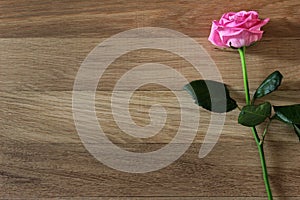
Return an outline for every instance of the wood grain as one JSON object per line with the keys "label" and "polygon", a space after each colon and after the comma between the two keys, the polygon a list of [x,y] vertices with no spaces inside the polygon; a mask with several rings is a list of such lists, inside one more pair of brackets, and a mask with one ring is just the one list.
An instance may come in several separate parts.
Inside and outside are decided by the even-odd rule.
{"label": "wood grain", "polygon": [[[77,135],[73,122],[71,106],[71,92],[55,92],[2,92],[0,105],[2,110],[1,143],[1,179],[3,183],[3,191],[10,191],[1,194],[5,197],[23,197],[33,198],[38,197],[83,196],[111,196],[114,190],[113,196],[166,196],[210,196],[213,190],[213,196],[254,196],[258,194],[263,195],[264,191],[260,177],[260,168],[255,145],[248,129],[239,126],[239,132],[236,132],[236,122],[237,110],[228,114],[220,140],[212,152],[204,159],[197,158],[198,152],[209,121],[209,112],[201,112],[201,125],[193,144],[183,156],[173,164],[162,170],[141,175],[125,173],[110,169],[93,158],[82,145]],[[156,103],[164,105],[171,116],[171,121],[167,121],[164,129],[154,137],[146,139],[138,139],[127,136],[120,131],[111,117],[110,100],[111,92],[102,92],[98,91],[96,97],[96,105],[100,123],[110,140],[122,148],[134,152],[147,152],[157,150],[170,141],[178,125],[174,115],[178,114],[178,105],[173,105],[172,101],[176,100],[172,92],[160,91],[136,91],[131,100],[132,117],[137,123],[141,122],[145,123],[149,120],[146,114],[150,105]],[[299,145],[296,136],[291,132],[291,128],[278,124],[270,130],[265,147],[274,194],[279,196],[296,195],[300,192],[298,187],[300,175],[298,172],[300,155],[297,150]],[[291,98],[284,97],[285,92],[279,92],[276,96],[272,95],[270,99],[279,106],[285,103],[295,103],[299,98],[299,92],[289,91]],[[186,101],[190,101],[190,97],[182,92]],[[123,101],[121,91],[120,100],[120,106]],[[234,97],[238,98],[242,94],[236,93]],[[85,99],[85,92],[82,92],[82,98]],[[293,155],[292,159],[285,155]],[[240,176],[244,176],[242,183]]]}
{"label": "wood grain", "polygon": [[299,0],[287,0],[261,1],[257,0],[249,2],[215,0],[211,2],[203,0],[178,0],[174,1],[166,0],[156,0],[149,2],[145,0],[122,0],[114,1],[104,0],[102,1],[92,0],[84,2],[78,0],[66,1],[68,0],[59,1],[57,0],[53,1],[47,0],[41,2],[37,0],[23,1],[18,1],[2,0],[0,11],[1,15],[0,28],[1,32],[0,37],[10,38],[15,37],[21,38],[27,37],[109,37],[114,34],[133,28],[149,26],[161,27],[173,29],[184,33],[191,37],[207,37],[212,20],[219,18],[221,13],[230,11],[249,10],[256,10],[260,12],[262,18],[270,17],[272,20],[266,29],[268,36],[285,37],[299,37],[299,21],[300,17],[299,4]]}
{"label": "wood grain", "polygon": [[[72,92],[55,91],[41,92],[21,92],[1,92],[0,104],[2,124],[1,129],[1,136],[21,142],[62,143],[81,143],[76,132],[75,127],[72,110]],[[163,128],[155,137],[151,137],[147,139],[141,139],[130,137],[120,129],[114,120],[111,105],[111,97],[112,93],[107,91],[98,91],[96,94],[96,115],[103,130],[114,143],[168,143],[173,138],[177,131],[180,123],[180,110],[181,108],[176,96],[170,91],[135,91],[131,99],[129,107],[131,116],[134,122],[140,126],[144,126],[150,123],[149,112],[150,107],[155,104],[160,104],[166,109],[168,116]],[[240,111],[236,110],[227,114],[225,123],[222,133],[221,141],[232,141],[244,139],[252,140],[252,136],[248,128],[241,126],[237,124],[237,117]],[[210,122],[211,113],[199,108],[184,90],[180,94],[185,105],[182,109],[192,113],[194,109],[200,112],[199,130],[194,142],[201,143]],[[296,135],[292,133],[292,128],[280,123],[275,123],[270,128],[271,134],[267,135],[267,140],[292,142],[297,140]],[[270,101],[276,105],[294,104],[299,102],[300,96],[299,91],[279,91],[264,99]],[[125,97],[129,92],[120,91],[118,95],[117,103],[116,107],[125,107],[127,99]],[[243,105],[243,92],[236,92],[231,95],[237,99],[240,105]],[[87,98],[87,92],[82,92],[82,100],[93,101]],[[116,115],[123,115],[124,113],[121,109]],[[190,131],[189,127],[185,127],[188,135]],[[235,130],[237,126],[239,127],[239,133]],[[183,139],[182,143],[186,142]]]}
{"label": "wood grain", "polygon": [[[5,148],[1,145],[2,158],[1,167],[1,179],[4,183],[2,197],[6,198],[19,197],[25,198],[77,196],[89,197],[98,196],[151,196],[155,197],[182,196],[196,196],[200,197],[211,196],[238,196],[242,197],[253,196],[264,197],[264,190],[256,148],[252,141],[218,143],[210,155],[203,159],[198,158],[199,145],[193,144],[180,159],[167,167],[158,171],[142,174],[130,174],[111,169],[102,164],[91,156],[82,145],[75,143],[41,143],[35,143],[11,142],[2,139],[1,143],[5,144]],[[275,196],[296,196],[300,193],[298,185],[300,176],[298,168],[294,163],[299,163],[298,143],[268,142],[266,148],[271,182]],[[136,148],[136,144],[127,144],[126,149]],[[287,155],[293,150],[293,163]],[[150,144],[146,147],[151,148],[157,144]],[[275,150],[281,148],[280,152]],[[243,180],[241,185],[241,175]]]}
{"label": "wood grain", "polygon": [[[300,4],[298,0],[256,0],[247,2],[223,0],[208,1],[200,0],[156,0],[152,1],[140,0],[106,0],[72,1],[0,0],[0,199],[51,199],[55,198],[72,199],[168,199],[243,200],[266,199],[257,150],[249,129],[237,124],[238,110],[228,113],[218,143],[206,158],[199,159],[198,154],[210,123],[211,113],[197,107],[173,74],[163,71],[158,72],[173,84],[172,90],[156,84],[147,84],[133,92],[129,85],[123,85],[121,90],[114,90],[117,81],[130,69],[145,63],[160,63],[171,67],[181,74],[189,81],[202,78],[188,61],[170,52],[152,49],[146,49],[129,52],[117,58],[107,69],[100,80],[95,95],[95,108],[99,123],[109,140],[121,148],[133,152],[149,152],[157,150],[169,143],[176,134],[181,121],[180,108],[192,113],[199,110],[200,116],[198,131],[190,148],[175,162],[160,170],[143,174],[131,174],[111,169],[94,158],[84,147],[76,130],[72,109],[72,93],[75,77],[80,66],[90,51],[107,38],[126,30],[147,26],[167,28],[181,32],[192,38],[204,48],[215,62],[225,83],[229,85],[232,95],[240,105],[244,105],[243,85],[238,54],[234,51],[217,49],[207,41],[212,19],[218,19],[222,13],[230,11],[247,10],[257,10],[262,18],[270,17],[271,21],[264,27],[265,33],[262,41],[247,50],[247,58],[251,93],[266,76],[275,70],[280,70],[285,77],[280,90],[261,100],[268,100],[277,105],[295,104],[300,102],[299,84],[300,66],[300,22]],[[300,199],[300,163],[299,142],[291,127],[275,122],[266,138],[265,149],[271,184],[275,198],[279,200],[293,200]],[[116,107],[121,109],[116,113],[124,117],[124,107],[127,102],[126,96],[132,92],[129,103],[130,116],[137,125],[144,126],[150,123],[149,110],[152,105],[159,104],[165,108],[167,115],[163,128],[154,136],[147,138],[131,137],[118,127],[112,113],[111,97],[113,93],[117,96]],[[90,103],[89,91],[79,91],[81,100]],[[181,107],[173,91],[180,96],[185,106]],[[187,140],[181,140],[176,143],[177,148],[185,144]],[[145,76],[135,77],[132,82],[145,79]],[[185,134],[189,134],[190,127],[184,127]],[[263,130],[263,125],[258,128],[260,134]],[[134,131],[135,126],[127,125]],[[89,122],[86,117],[86,129]],[[109,145],[103,142],[99,145]],[[107,56],[114,56],[113,52]]]}
{"label": "wood grain", "polygon": [[[79,38],[64,39],[56,38],[27,38],[23,39],[0,39],[0,56],[1,64],[0,69],[1,91],[22,90],[33,91],[71,91],[73,88],[75,76],[81,64],[89,52],[100,43],[103,39],[91,38],[93,39]],[[266,76],[276,70],[280,70],[285,77],[280,90],[299,90],[300,57],[297,55],[300,50],[300,37],[291,39],[285,38],[275,38],[265,39],[256,46],[249,49],[247,53],[247,61],[249,69],[249,78],[251,90],[254,90]],[[98,86],[98,90],[113,90],[117,80],[119,80],[123,74],[134,67],[150,62],[164,64],[173,68],[183,75],[189,81],[202,78],[192,65],[182,58],[167,51],[149,49],[147,50],[137,50],[123,55],[117,58],[106,70],[101,78]],[[230,86],[232,90],[242,90],[243,86],[239,56],[237,52],[233,51],[227,51],[216,49],[208,42],[206,38],[194,38],[199,44],[203,46],[214,61],[223,78],[224,82]],[[143,90],[166,90],[165,88],[155,85],[149,85]],[[178,90],[182,90],[182,83],[173,81],[174,89]],[[174,79],[173,75],[166,72],[162,72],[167,79]],[[128,90],[128,88],[125,84],[122,90]],[[136,77],[136,79],[142,79],[145,77]],[[114,56],[113,52],[107,56]]]}

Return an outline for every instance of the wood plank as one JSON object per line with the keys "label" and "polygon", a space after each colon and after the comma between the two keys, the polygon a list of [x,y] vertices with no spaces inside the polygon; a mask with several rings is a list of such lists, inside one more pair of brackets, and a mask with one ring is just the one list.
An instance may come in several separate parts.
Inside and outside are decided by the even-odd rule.
{"label": "wood plank", "polygon": [[[203,159],[198,158],[199,145],[193,144],[186,153],[176,161],[167,167],[157,171],[139,174],[132,174],[118,171],[107,167],[92,157],[81,144],[63,143],[35,143],[11,142],[1,138],[0,144],[1,154],[0,164],[1,168],[0,179],[2,185],[0,193],[1,197],[6,198],[69,197],[110,196],[119,197],[150,196],[154,197],[183,196],[191,197],[214,196],[218,197],[223,196],[252,196],[263,197],[265,193],[261,176],[261,171],[255,145],[252,141],[245,141],[239,144],[235,142],[219,142],[211,153]],[[268,142],[265,147],[269,169],[271,185],[275,196],[291,196],[298,197],[300,191],[298,186],[300,178],[299,167],[300,155],[298,149],[299,143]],[[135,148],[140,144],[127,144],[127,149]],[[149,144],[145,147],[151,149],[158,144]],[[292,158],[286,155],[293,155]]]}
{"label": "wood plank", "polygon": [[[0,92],[0,119],[1,117],[0,135],[12,141],[16,141],[28,143],[34,142],[47,143],[80,143],[75,127],[72,110],[72,92],[53,91],[51,92]],[[144,126],[150,123],[149,112],[150,105],[159,104],[165,107],[167,118],[165,124],[162,119],[157,126],[161,125],[163,128],[158,131],[156,135],[148,138],[140,138],[131,136],[119,128],[112,114],[111,101],[111,92],[105,91],[98,91],[96,95],[96,114],[104,132],[112,142],[124,145],[128,143],[157,143],[162,145],[170,142],[177,132],[181,122],[180,109],[180,105],[176,97],[172,92],[162,91],[136,91],[132,96],[130,100],[129,111],[132,118],[135,123],[140,126]],[[237,118],[240,111],[236,110],[227,114],[220,141],[225,141],[241,143],[244,140],[253,140],[249,129],[241,126],[237,124]],[[201,143],[208,130],[211,118],[211,113],[199,108],[184,90],[177,95],[182,99],[183,105],[182,110],[187,111],[192,113],[198,111],[200,112],[198,132],[194,142]],[[277,122],[270,127],[270,133],[265,140],[269,141],[274,141],[297,142],[298,140],[291,127]],[[299,103],[300,96],[298,91],[279,91],[270,95],[266,100],[270,100],[273,104],[278,105],[292,104]],[[117,103],[115,106],[121,108],[125,106],[127,101],[126,97],[129,92],[119,92],[117,95]],[[235,92],[231,94],[238,101],[240,105],[244,104],[244,96],[242,92]],[[88,103],[93,100],[88,99],[87,92],[81,92],[81,98]],[[193,131],[194,127],[182,126],[188,136]],[[136,126],[128,122],[127,127],[132,131],[136,130]],[[122,117],[124,114],[124,109],[120,109],[116,114]],[[85,117],[86,128],[89,128],[89,118]],[[218,128],[217,124],[212,123],[212,128]],[[262,133],[264,125],[258,130]],[[187,142],[183,139],[178,141],[181,143]]]}
{"label": "wood plank", "polygon": [[[0,91],[57,91],[72,90],[74,82],[78,69],[85,58],[92,49],[104,39],[93,38],[70,38],[66,39],[52,38],[28,38],[26,39],[0,39],[0,58],[1,62],[0,69]],[[283,90],[299,90],[300,57],[298,55],[300,44],[300,38],[266,38],[256,46],[250,48],[247,52],[247,60],[249,71],[249,78],[251,90],[254,90],[264,78],[275,70],[280,70],[284,76],[284,81],[280,89]],[[149,50],[138,50],[125,54],[117,59],[107,68],[98,85],[98,90],[113,90],[116,83],[124,74],[134,67],[147,63],[159,63],[164,64],[176,70],[189,81],[203,77],[194,69],[192,65],[182,58],[172,53],[160,50]],[[193,38],[205,48],[216,64],[220,72],[225,83],[229,85],[233,90],[242,90],[243,86],[240,62],[238,53],[234,51],[224,51],[219,49],[215,49],[205,38]],[[184,84],[177,79],[176,74],[165,71],[153,70],[154,75],[158,73],[164,77],[162,82],[172,82],[173,90],[181,90]],[[158,85],[149,84],[140,89],[145,90],[166,90],[166,88]],[[151,82],[152,77],[143,72],[144,76],[137,76],[132,82],[146,79]],[[127,85],[123,85],[123,90],[128,90],[131,88]],[[107,56],[114,56],[114,52],[110,52]],[[204,70],[211,70],[207,68],[203,65]]]}
{"label": "wood plank", "polygon": [[[262,41],[247,50],[247,60],[249,72],[250,86],[252,92],[266,76],[275,70],[280,70],[285,77],[280,90],[261,100],[269,100],[278,105],[294,104],[300,102],[299,83],[300,40],[299,35],[300,5],[298,0],[257,0],[245,2],[238,1],[170,0],[100,0],[81,1],[77,0],[20,0],[16,1],[0,0],[0,199],[51,199],[55,198],[72,199],[172,199],[243,200],[266,199],[257,149],[249,129],[237,124],[238,109],[227,114],[222,133],[215,147],[205,158],[199,158],[199,154],[212,117],[209,112],[197,107],[187,93],[182,90],[183,83],[178,80],[175,74],[162,70],[144,70],[145,76],[136,76],[119,89],[113,89],[117,81],[132,68],[145,63],[162,63],[176,70],[190,81],[196,79],[203,78],[186,60],[169,52],[151,49],[136,50],[125,54],[114,61],[105,72],[98,85],[96,96],[96,115],[105,134],[114,144],[122,149],[132,152],[146,153],[155,151],[167,145],[174,138],[182,120],[178,101],[172,91],[176,91],[184,104],[182,109],[192,114],[200,110],[200,126],[196,128],[197,134],[187,151],[177,160],[165,168],[148,173],[132,174],[119,171],[108,167],[92,156],[84,146],[76,130],[72,109],[72,91],[76,74],[81,64],[91,50],[102,41],[122,31],[142,27],[161,27],[179,31],[194,39],[205,48],[217,65],[225,83],[229,85],[233,97],[244,106],[244,98],[240,62],[237,53],[231,50],[221,50],[216,48],[207,41],[212,19],[218,19],[223,12],[243,10],[257,10],[262,18],[270,17],[271,21],[264,27],[265,33]],[[277,122],[271,127],[265,143],[265,150],[271,185],[276,200],[293,200],[300,199],[300,163],[299,142],[291,127]],[[125,118],[131,118],[137,125],[144,126],[150,123],[149,111],[152,105],[158,104],[163,105],[167,113],[166,122],[160,121],[156,124],[164,127],[153,136],[148,138],[133,137],[118,127],[112,113],[111,94],[116,95],[116,112],[128,129],[143,134]],[[131,116],[125,116],[127,97],[132,91],[131,84],[138,80],[152,80],[151,73],[163,76],[160,81],[173,84],[171,91],[157,84],[148,84],[141,87],[130,97],[129,111]],[[83,105],[92,103],[85,88],[78,92]],[[176,148],[183,148],[188,142],[186,138],[173,142]],[[120,160],[116,152],[105,151],[105,157],[114,160]],[[84,128],[91,131],[89,115],[81,119],[84,123]],[[190,137],[192,128],[188,125],[183,125],[184,135]],[[111,145],[106,141],[101,141],[96,144],[109,149]],[[128,44],[125,39],[120,45],[135,45],[139,41]],[[114,56],[114,51],[106,51],[108,58]],[[189,46],[181,45],[176,41],[180,48],[189,49]],[[212,124],[213,130],[217,130],[218,124]],[[169,157],[162,158],[158,162],[171,159]],[[258,128],[260,134],[263,130],[263,125]],[[173,151],[170,156],[177,155]],[[130,161],[122,158],[125,163]]]}
{"label": "wood plank", "polygon": [[[180,31],[192,37],[205,37],[208,35],[212,20],[220,18],[222,13],[231,11],[248,10],[256,10],[260,12],[262,18],[270,17],[272,19],[268,26],[266,26],[267,35],[279,37],[297,37],[300,29],[298,22],[300,17],[298,0],[275,0],[271,2],[267,0],[254,1],[248,2],[216,0],[212,2],[208,2],[204,0],[180,1],[158,0],[153,1],[139,0],[125,0],[111,1],[105,0],[101,1],[93,0],[87,2],[75,0],[69,1],[56,1],[48,0],[43,2],[35,0],[22,0],[18,1],[2,0],[0,6],[0,11],[1,15],[0,24],[0,37],[64,37],[109,37],[112,35],[129,29],[148,26],[163,27]],[[226,7],[219,5],[224,5],[225,3]]]}

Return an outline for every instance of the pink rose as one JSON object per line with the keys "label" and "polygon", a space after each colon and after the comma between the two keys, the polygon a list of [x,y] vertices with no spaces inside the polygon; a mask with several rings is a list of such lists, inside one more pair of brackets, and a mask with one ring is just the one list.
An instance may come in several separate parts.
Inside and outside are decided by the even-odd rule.
{"label": "pink rose", "polygon": [[208,40],[213,44],[220,47],[228,47],[233,46],[231,47],[239,48],[244,46],[248,46],[262,38],[263,31],[260,30],[262,26],[269,22],[269,18],[262,20],[258,19],[258,13],[254,11],[250,11],[248,12],[244,11],[236,12],[231,12],[223,14],[223,15],[219,21],[214,20],[212,23],[211,33],[210,34]]}

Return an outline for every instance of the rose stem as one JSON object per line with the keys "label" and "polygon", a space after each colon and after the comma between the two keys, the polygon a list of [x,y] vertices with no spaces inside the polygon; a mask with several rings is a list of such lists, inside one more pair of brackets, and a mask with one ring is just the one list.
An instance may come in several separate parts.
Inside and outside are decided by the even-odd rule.
{"label": "rose stem", "polygon": [[[272,200],[273,199],[271,190],[269,182],[267,169],[264,152],[263,145],[264,144],[260,142],[260,139],[257,133],[257,131],[255,127],[251,127],[252,132],[257,146],[258,148],[262,169],[264,182],[265,183],[266,191],[268,196],[268,200]],[[243,74],[244,86],[246,102],[247,105],[250,105],[250,98],[248,81],[246,64],[245,57],[245,52],[246,48],[245,46],[238,49],[240,56],[242,67]]]}

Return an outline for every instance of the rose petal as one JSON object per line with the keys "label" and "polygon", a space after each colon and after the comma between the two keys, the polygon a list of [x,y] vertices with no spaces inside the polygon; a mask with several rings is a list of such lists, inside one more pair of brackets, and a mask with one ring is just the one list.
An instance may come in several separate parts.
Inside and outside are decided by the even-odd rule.
{"label": "rose petal", "polygon": [[245,12],[247,11],[241,11],[235,14],[236,15],[231,16],[231,20],[223,20],[225,26],[228,27],[235,27],[246,28],[248,29],[255,25],[259,21],[257,12],[253,11]]}
{"label": "rose petal", "polygon": [[244,29],[245,30],[241,30],[234,35],[224,35],[221,37],[224,44],[225,42],[228,47],[230,47],[231,46],[237,48],[239,48],[245,46],[249,46],[253,43],[261,39],[262,37],[263,31],[254,31],[254,32]]}
{"label": "rose petal", "polygon": [[226,47],[226,44],[223,43],[221,39],[220,35],[218,31],[218,23],[217,21],[213,21],[211,30],[208,40],[213,44],[220,47]]}
{"label": "rose petal", "polygon": [[254,26],[248,29],[252,31],[253,30],[261,30],[259,29],[270,21],[269,17],[268,19],[267,17],[266,19],[259,21],[259,23]]}
{"label": "rose petal", "polygon": [[231,16],[233,16],[237,13],[235,12],[230,12],[223,14],[220,20],[219,21],[220,24],[226,24],[226,22],[230,22],[231,20],[230,21]]}

